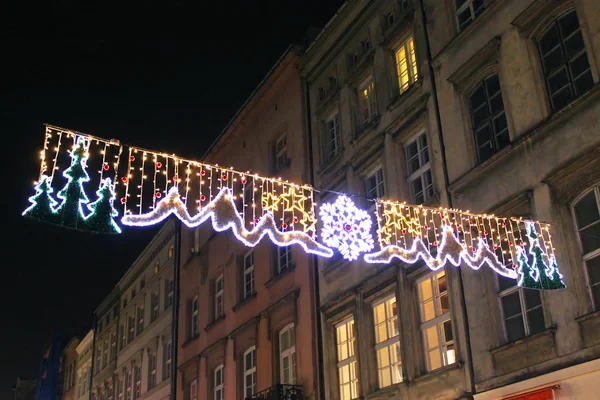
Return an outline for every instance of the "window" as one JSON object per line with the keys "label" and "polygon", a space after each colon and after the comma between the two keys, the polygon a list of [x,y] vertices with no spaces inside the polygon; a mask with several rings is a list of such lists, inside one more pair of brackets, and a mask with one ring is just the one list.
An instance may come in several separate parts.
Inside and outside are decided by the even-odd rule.
{"label": "window", "polygon": [[418,291],[420,307],[420,327],[423,337],[427,370],[430,371],[456,362],[455,353],[455,348],[453,339],[452,324],[450,316],[450,308],[447,284],[447,278],[444,270],[433,274],[429,275],[418,283]]}
{"label": "window", "polygon": [[132,374],[131,370],[128,370],[125,375],[126,384],[125,399],[128,400],[132,400]]}
{"label": "window", "polygon": [[164,358],[163,373],[163,379],[165,380],[170,378],[171,376],[172,360],[172,342],[170,341],[165,344],[164,350],[165,352]]}
{"label": "window", "polygon": [[573,209],[583,261],[586,266],[589,286],[593,303],[595,310],[600,310],[600,185],[585,194],[574,204]]}
{"label": "window", "polygon": [[121,349],[125,348],[127,341],[126,328],[124,323],[122,326],[121,324],[121,330],[120,334],[121,340]]}
{"label": "window", "polygon": [[499,294],[503,317],[507,342],[512,342],[522,338],[544,330],[545,324],[540,294],[538,290],[521,288],[516,285],[517,281],[513,279],[508,278],[498,275]]}
{"label": "window", "polygon": [[421,204],[432,198],[434,194],[434,190],[430,165],[429,158],[427,137],[426,133],[422,133],[420,136],[405,146],[408,176],[408,182],[410,190],[411,200],[412,204]]}
{"label": "window", "polygon": [[255,292],[254,271],[254,252],[250,251],[245,255],[244,260],[244,269],[243,273],[244,289],[244,298],[248,298],[250,296]]}
{"label": "window", "polygon": [[115,360],[116,359],[117,349],[117,336],[116,327],[115,330],[111,335],[111,360]]}
{"label": "window", "polygon": [[150,389],[156,386],[157,382],[157,357],[156,353],[153,353],[149,355],[149,367],[148,365],[149,371],[149,378],[148,385],[149,389]]}
{"label": "window", "polygon": [[253,346],[244,353],[244,388],[245,398],[252,397],[256,392],[256,386],[257,382],[256,375],[256,350],[254,346]]}
{"label": "window", "polygon": [[377,357],[377,362],[379,386],[381,388],[403,381],[399,338],[397,305],[395,296],[390,296],[373,305],[373,309],[375,336],[375,349]]}
{"label": "window", "polygon": [[195,296],[192,302],[191,306],[191,310],[190,337],[194,337],[198,335],[198,296]]}
{"label": "window", "polygon": [[395,59],[396,71],[400,93],[405,92],[419,77],[414,44],[414,40],[411,35],[395,52]]}
{"label": "window", "polygon": [[[165,309],[166,309],[171,306],[173,302],[174,284],[174,279],[169,279],[167,280],[166,281],[166,294]],[[158,299],[158,294],[157,297]]]}
{"label": "window", "polygon": [[291,324],[282,329],[279,334],[279,347],[280,355],[279,359],[280,363],[280,380],[282,384],[296,384],[296,363],[295,340],[295,326]]}
{"label": "window", "polygon": [[378,170],[366,178],[365,182],[366,192],[367,198],[372,199],[376,199],[384,197],[385,193],[384,181],[383,176],[383,171],[380,167]]}
{"label": "window", "polygon": [[390,28],[394,25],[395,19],[394,13],[392,12],[388,12],[384,17],[385,28],[386,30]]}
{"label": "window", "polygon": [[340,150],[341,142],[340,120],[338,112],[335,115],[325,121],[325,129],[324,152],[323,154],[324,158],[324,163],[330,160],[336,156]]}
{"label": "window", "polygon": [[133,376],[135,384],[134,391],[134,399],[138,399],[141,395],[141,367],[139,364],[135,364],[134,367],[134,371]]}
{"label": "window", "polygon": [[128,339],[128,343],[132,341],[134,339],[135,335],[135,318],[132,314],[132,316],[129,316],[129,328]]}
{"label": "window", "polygon": [[145,286],[145,278],[141,278],[140,283],[140,290],[144,288]]}
{"label": "window", "polygon": [[159,313],[159,297],[158,293],[151,293],[151,321],[153,321],[158,317]]}
{"label": "window", "polygon": [[174,246],[172,243],[169,247],[168,252],[168,258],[171,259],[174,255]]}
{"label": "window", "polygon": [[160,262],[158,261],[157,260],[154,266],[154,273],[155,275],[159,273],[160,269]]}
{"label": "window", "polygon": [[359,99],[359,103],[361,119],[363,125],[368,123],[373,118],[377,115],[376,98],[374,86],[374,81],[370,79],[360,87],[358,91]]}
{"label": "window", "polygon": [[124,298],[122,308],[125,308],[127,305],[127,298]]}
{"label": "window", "polygon": [[190,384],[190,400],[198,400],[198,399],[197,380],[195,378]]}
{"label": "window", "polygon": [[559,110],[576,98],[588,91],[593,85],[593,80],[576,11],[573,10],[564,14],[551,23],[538,41],[544,75],[553,110]]}
{"label": "window", "polygon": [[224,307],[223,303],[224,299],[224,295],[223,274],[215,280],[215,296],[214,300],[215,308],[215,319],[222,317],[224,313]]}
{"label": "window", "polygon": [[117,386],[116,390],[117,398],[119,400],[123,400],[123,386],[124,382],[123,381],[123,377],[119,376],[117,382]]}
{"label": "window", "polygon": [[214,400],[223,400],[224,377],[223,374],[223,365],[219,365],[214,371]]}
{"label": "window", "polygon": [[108,363],[109,345],[109,341],[108,337],[104,340],[103,345],[103,359],[102,366],[103,370],[107,365]]}
{"label": "window", "polygon": [[282,246],[277,248],[278,262],[278,273],[280,274],[292,268],[292,251],[291,246]]}
{"label": "window", "polygon": [[102,369],[101,362],[102,352],[100,344],[99,344],[98,348],[96,351],[96,367],[95,365],[96,374],[98,374],[101,370]]}
{"label": "window", "polygon": [[133,302],[133,298],[136,296],[136,289],[134,289],[136,288],[132,289],[131,294],[131,299]]}
{"label": "window", "polygon": [[498,75],[494,74],[482,81],[471,93],[469,97],[469,101],[472,124],[472,128],[475,139],[479,161],[483,162],[510,143],[507,123]]}
{"label": "window", "polygon": [[456,15],[457,23],[459,31],[461,31],[465,28],[479,15],[484,11],[484,0],[456,0]]}
{"label": "window", "polygon": [[144,328],[144,316],[145,308],[146,307],[142,306],[137,308],[137,335],[141,334]]}
{"label": "window", "polygon": [[340,396],[340,400],[350,400],[359,397],[358,388],[358,374],[355,347],[355,341],[354,322],[353,318],[350,318],[336,325],[337,362]]}
{"label": "window", "polygon": [[275,155],[274,153],[275,161],[274,159],[275,172],[279,172],[288,166],[287,147],[287,140],[286,133],[279,138],[275,144]]}

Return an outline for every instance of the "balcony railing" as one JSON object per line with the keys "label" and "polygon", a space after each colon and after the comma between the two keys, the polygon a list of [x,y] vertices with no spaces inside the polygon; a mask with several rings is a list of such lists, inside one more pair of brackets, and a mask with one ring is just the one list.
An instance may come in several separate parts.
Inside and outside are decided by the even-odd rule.
{"label": "balcony railing", "polygon": [[300,400],[304,399],[302,391],[302,386],[298,385],[278,384],[257,393],[250,397],[246,397],[246,400]]}

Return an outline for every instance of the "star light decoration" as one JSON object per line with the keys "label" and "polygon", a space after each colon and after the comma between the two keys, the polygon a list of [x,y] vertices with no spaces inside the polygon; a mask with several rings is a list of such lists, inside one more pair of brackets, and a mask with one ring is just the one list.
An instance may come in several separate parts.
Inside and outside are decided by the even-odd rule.
{"label": "star light decoration", "polygon": [[372,250],[374,246],[374,241],[371,231],[372,222],[371,218],[367,212],[357,208],[351,199],[344,195],[340,195],[335,202],[322,204],[320,208],[320,216],[323,223],[322,239],[327,246],[338,249],[344,258],[350,261],[357,260],[360,253]]}

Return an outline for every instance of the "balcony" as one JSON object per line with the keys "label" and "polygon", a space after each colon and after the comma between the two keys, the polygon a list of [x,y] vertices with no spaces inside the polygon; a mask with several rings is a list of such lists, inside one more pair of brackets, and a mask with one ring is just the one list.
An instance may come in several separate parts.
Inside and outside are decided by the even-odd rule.
{"label": "balcony", "polygon": [[277,384],[267,389],[262,391],[255,394],[251,397],[246,397],[246,400],[300,400],[304,399],[302,391],[302,386],[298,385]]}

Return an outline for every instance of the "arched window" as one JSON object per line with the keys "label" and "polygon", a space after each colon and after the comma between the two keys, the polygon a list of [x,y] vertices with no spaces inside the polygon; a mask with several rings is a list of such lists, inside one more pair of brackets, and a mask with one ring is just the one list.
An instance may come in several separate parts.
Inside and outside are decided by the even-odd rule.
{"label": "arched window", "polygon": [[482,81],[474,88],[469,97],[469,102],[471,114],[473,132],[475,139],[479,161],[483,162],[490,158],[492,155],[506,146],[510,143],[507,123],[498,75],[493,74]]}
{"label": "arched window", "polygon": [[589,90],[593,85],[593,80],[577,15],[574,9],[554,20],[541,35],[538,41],[538,45],[542,62],[543,71],[552,107],[555,111],[560,109]]}
{"label": "arched window", "polygon": [[583,261],[586,266],[591,296],[596,310],[600,309],[600,185],[583,194],[573,205],[573,210]]}

